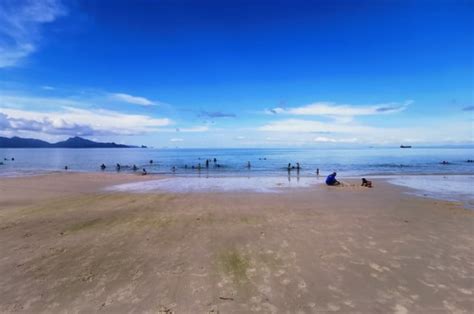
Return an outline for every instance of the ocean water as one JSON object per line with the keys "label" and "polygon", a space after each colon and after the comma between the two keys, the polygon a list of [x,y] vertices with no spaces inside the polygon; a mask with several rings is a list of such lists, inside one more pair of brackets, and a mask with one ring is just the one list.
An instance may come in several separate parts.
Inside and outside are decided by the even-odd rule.
{"label": "ocean water", "polygon": [[[122,172],[132,172],[131,168],[134,164],[140,168],[145,168],[149,173],[172,174],[179,176],[247,176],[286,176],[288,163],[295,165],[298,161],[302,167],[299,173],[300,177],[313,176],[318,167],[322,175],[337,171],[339,176],[403,175],[414,174],[474,174],[474,163],[467,163],[467,159],[474,159],[474,149],[446,148],[442,149],[430,148],[414,148],[410,149],[390,148],[342,149],[4,149],[0,149],[0,176],[12,176],[53,171],[62,171],[66,165],[73,171],[101,171],[100,166],[103,162],[107,167],[105,171],[114,172],[116,163],[122,164]],[[205,160],[217,158],[217,163],[211,162],[209,168],[205,168]],[[196,167],[201,163],[201,170],[192,169],[192,165]],[[448,165],[439,164],[444,160],[449,161]],[[246,168],[249,160],[252,168]],[[148,163],[153,159],[153,164]]]}
{"label": "ocean water", "polygon": [[[164,174],[167,178],[110,187],[111,190],[137,192],[164,191],[179,192],[212,191],[250,191],[266,193],[276,193],[286,188],[306,187],[323,183],[327,174],[336,171],[340,179],[357,177],[382,178],[392,183],[410,188],[417,195],[449,200],[462,201],[467,207],[474,208],[474,164],[466,161],[474,159],[474,149],[448,148],[414,148],[410,149],[390,148],[370,148],[365,149],[0,149],[0,176],[16,176],[31,175],[64,170],[64,166],[68,166],[70,171],[101,172],[100,166],[103,162],[107,167],[105,172],[117,172],[115,164],[122,164],[121,173],[133,173],[132,166],[144,168],[151,174]],[[298,161],[302,170],[287,170],[288,162],[295,166]],[[315,177],[316,168],[320,168],[320,177]],[[206,159],[212,160],[206,169]],[[247,162],[251,162],[251,168],[247,167]],[[450,164],[440,164],[447,160]]]}

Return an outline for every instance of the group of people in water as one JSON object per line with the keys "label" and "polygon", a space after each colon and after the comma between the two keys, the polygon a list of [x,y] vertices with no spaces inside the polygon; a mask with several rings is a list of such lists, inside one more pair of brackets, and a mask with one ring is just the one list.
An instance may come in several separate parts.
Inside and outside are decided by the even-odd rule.
{"label": "group of people in water", "polygon": [[[206,159],[203,166],[200,162],[196,165],[191,165],[190,167],[186,164],[184,165],[184,169],[196,169],[200,171],[203,168],[207,169],[211,167],[211,165],[217,169],[223,166],[217,162],[217,158],[212,158],[210,159]],[[326,177],[325,183],[330,186],[336,186],[342,184],[336,179],[337,173],[333,172]],[[288,163],[286,168],[290,177],[291,171],[296,170],[298,175],[302,168],[299,162],[296,162],[296,164]],[[120,171],[123,169],[130,169],[136,173],[140,168],[133,164],[133,166],[123,165],[117,163],[115,167],[115,171]],[[361,186],[372,188],[373,186],[372,181],[362,178]],[[103,162],[100,166],[101,171],[105,171],[107,167]],[[141,173],[143,175],[147,175],[148,173],[146,169],[142,166]],[[251,169],[252,166],[250,161],[247,161],[246,166],[247,169]],[[446,165],[451,164],[447,161],[443,161],[439,164]],[[320,170],[318,167],[316,170],[316,176],[320,176]],[[170,169],[174,173],[178,169],[174,166]],[[474,160],[469,159],[465,161],[469,163],[474,163]],[[154,164],[154,160],[149,160],[149,164],[152,165]],[[63,169],[67,170],[70,168],[66,165]],[[259,158],[259,160],[265,160],[268,158]],[[10,159],[13,161],[16,159],[12,158]],[[8,160],[5,157],[4,160]],[[4,163],[0,162],[0,165]]]}

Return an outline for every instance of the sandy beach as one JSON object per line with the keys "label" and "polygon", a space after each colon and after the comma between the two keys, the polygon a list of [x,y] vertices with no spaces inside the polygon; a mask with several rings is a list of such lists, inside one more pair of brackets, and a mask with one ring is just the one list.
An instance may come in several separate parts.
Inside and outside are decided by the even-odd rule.
{"label": "sandy beach", "polygon": [[343,187],[312,186],[295,189],[285,189],[277,193],[222,192],[188,193],[153,192],[145,193],[115,192],[105,189],[113,185],[152,179],[148,176],[89,173],[58,173],[40,176],[0,179],[0,312],[47,313],[123,313],[136,312],[163,313],[327,313],[471,313],[474,309],[474,212],[457,203],[417,197],[406,193],[406,189],[376,179],[374,189],[360,187],[357,181],[350,181]]}

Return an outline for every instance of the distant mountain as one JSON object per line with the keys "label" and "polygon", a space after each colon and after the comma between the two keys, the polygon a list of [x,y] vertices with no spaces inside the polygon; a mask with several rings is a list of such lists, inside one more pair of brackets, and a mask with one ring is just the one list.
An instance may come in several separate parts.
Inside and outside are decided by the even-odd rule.
{"label": "distant mountain", "polygon": [[51,144],[47,142],[41,140],[28,138],[12,137],[13,138],[0,137],[0,148],[40,148],[51,147]]}
{"label": "distant mountain", "polygon": [[0,148],[133,148],[137,146],[130,146],[121,144],[111,143],[104,143],[96,142],[79,137],[73,137],[63,141],[52,144],[42,140],[25,138],[16,137],[8,138],[4,137],[0,137]]}

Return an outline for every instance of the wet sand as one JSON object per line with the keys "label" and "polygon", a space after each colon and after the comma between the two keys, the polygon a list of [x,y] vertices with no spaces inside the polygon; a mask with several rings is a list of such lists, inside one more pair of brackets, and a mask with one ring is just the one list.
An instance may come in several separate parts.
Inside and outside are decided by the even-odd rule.
{"label": "wet sand", "polygon": [[474,308],[474,212],[463,208],[462,204],[419,198],[404,193],[405,189],[377,180],[373,189],[363,188],[351,182],[342,187],[316,186],[298,189],[285,189],[280,193],[211,192],[207,193],[150,193],[138,194],[104,191],[107,186],[152,178],[128,175],[69,173],[20,178],[0,178],[0,312],[75,312],[230,313],[262,312],[267,313],[471,313]]}

